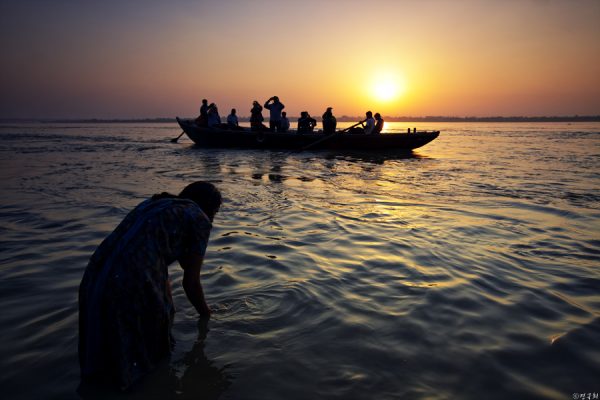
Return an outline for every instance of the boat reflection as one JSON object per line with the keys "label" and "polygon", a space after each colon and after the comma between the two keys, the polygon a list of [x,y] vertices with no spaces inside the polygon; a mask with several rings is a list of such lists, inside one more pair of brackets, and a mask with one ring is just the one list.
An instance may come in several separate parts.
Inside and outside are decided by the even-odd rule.
{"label": "boat reflection", "polygon": [[340,160],[352,162],[366,162],[376,164],[383,164],[387,161],[392,161],[412,159],[428,159],[430,157],[419,154],[412,151],[400,152],[396,151],[390,152],[372,152],[349,151],[345,152],[328,152],[324,157],[330,160]]}

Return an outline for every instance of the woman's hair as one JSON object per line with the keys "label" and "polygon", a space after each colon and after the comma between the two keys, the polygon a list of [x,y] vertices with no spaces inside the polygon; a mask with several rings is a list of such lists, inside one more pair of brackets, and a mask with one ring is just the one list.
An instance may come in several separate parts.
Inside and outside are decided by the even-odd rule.
{"label": "woman's hair", "polygon": [[193,200],[212,221],[222,202],[222,197],[220,191],[211,183],[202,181],[198,181],[188,185],[181,192],[178,196],[165,192],[153,195],[151,200],[158,200],[168,198],[178,198]]}
{"label": "woman's hair", "polygon": [[194,201],[212,221],[222,202],[222,197],[220,191],[211,183],[202,181],[198,181],[186,186],[179,195],[178,197]]}

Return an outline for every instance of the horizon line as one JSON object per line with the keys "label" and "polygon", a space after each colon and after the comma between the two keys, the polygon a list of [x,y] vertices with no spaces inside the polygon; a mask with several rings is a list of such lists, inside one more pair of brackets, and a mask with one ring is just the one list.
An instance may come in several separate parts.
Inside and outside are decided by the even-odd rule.
{"label": "horizon line", "polygon": [[[464,117],[452,116],[383,116],[384,120],[391,122],[600,122],[600,114],[596,115],[576,115],[525,116],[462,116]],[[24,117],[10,118],[0,117],[0,123],[15,122],[29,122],[50,123],[54,122],[69,123],[86,122],[109,123],[124,123],[147,122],[161,123],[174,122],[175,117],[108,118],[99,118],[95,117],[81,118],[40,118]],[[359,116],[353,116],[343,115],[336,118],[340,122],[351,122],[365,119]],[[243,122],[249,122],[250,116],[238,116],[238,119]],[[298,117],[293,117],[289,119],[294,122]],[[183,119],[189,119],[189,117]]]}

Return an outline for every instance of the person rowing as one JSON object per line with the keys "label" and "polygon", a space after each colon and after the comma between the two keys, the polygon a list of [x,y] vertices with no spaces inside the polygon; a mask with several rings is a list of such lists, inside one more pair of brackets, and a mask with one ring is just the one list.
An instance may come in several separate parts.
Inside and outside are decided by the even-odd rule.
{"label": "person rowing", "polygon": [[[352,134],[370,134],[374,133],[375,127],[375,120],[371,111],[366,111],[366,119],[361,121],[350,127],[345,129]],[[362,125],[359,127],[356,125]]]}

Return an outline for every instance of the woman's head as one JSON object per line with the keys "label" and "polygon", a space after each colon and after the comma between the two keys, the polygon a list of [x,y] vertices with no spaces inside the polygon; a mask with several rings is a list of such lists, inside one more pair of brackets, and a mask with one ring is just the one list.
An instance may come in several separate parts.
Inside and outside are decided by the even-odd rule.
{"label": "woman's head", "polygon": [[222,202],[222,197],[220,191],[212,183],[201,181],[200,181],[187,185],[177,197],[191,200],[195,202],[209,218],[212,222],[215,215],[218,211]]}

